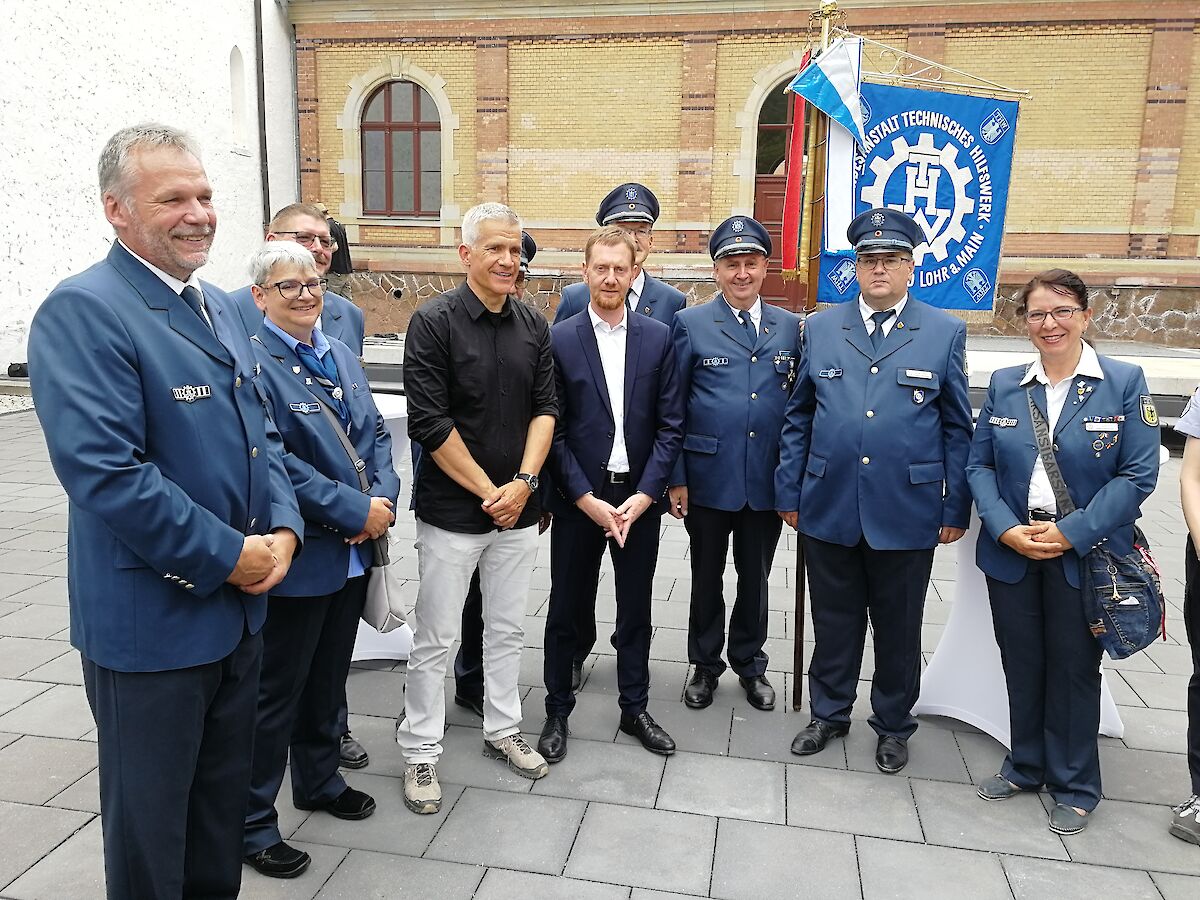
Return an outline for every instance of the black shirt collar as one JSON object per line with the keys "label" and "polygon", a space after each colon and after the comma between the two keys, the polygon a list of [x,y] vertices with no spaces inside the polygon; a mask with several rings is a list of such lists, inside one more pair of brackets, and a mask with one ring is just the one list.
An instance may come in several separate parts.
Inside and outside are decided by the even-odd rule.
{"label": "black shirt collar", "polygon": [[[461,296],[464,300],[466,312],[476,323],[485,312],[491,312],[474,293],[468,282],[464,280],[461,287]],[[503,319],[511,314],[511,298],[506,296],[503,304],[498,313]]]}

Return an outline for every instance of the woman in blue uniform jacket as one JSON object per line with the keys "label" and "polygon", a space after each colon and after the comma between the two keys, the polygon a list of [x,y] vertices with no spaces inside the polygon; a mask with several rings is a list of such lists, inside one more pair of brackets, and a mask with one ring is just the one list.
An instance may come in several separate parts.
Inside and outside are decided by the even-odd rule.
{"label": "woman in blue uniform jacket", "polygon": [[[374,812],[374,799],[348,786],[338,771],[340,744],[339,709],[366,590],[366,571],[372,563],[370,539],[383,535],[391,523],[400,484],[393,467],[389,432],[371,397],[368,382],[354,353],[339,340],[324,337],[319,327],[324,287],[310,252],[295,242],[271,241],[252,257],[253,295],[265,318],[252,341],[269,409],[284,442],[284,460],[305,521],[305,553],[269,598],[244,849],[247,863],[266,876],[293,877],[309,865],[308,855],[283,843],[274,806],[290,750],[293,803],[300,809],[320,809],[343,819],[362,819]],[[343,429],[366,468],[367,492],[335,428]]]}
{"label": "woman in blue uniform jacket", "polygon": [[[1097,740],[1100,715],[1100,646],[1090,633],[1079,589],[1080,558],[1105,539],[1115,553],[1129,553],[1140,505],[1155,488],[1159,465],[1158,421],[1141,368],[1097,355],[1082,337],[1091,319],[1086,287],[1074,273],[1055,269],[1034,277],[1018,295],[1030,339],[1040,356],[1032,365],[999,369],[993,374],[971,447],[966,475],[983,524],[977,547],[977,562],[986,576],[996,636],[1007,681],[1011,726],[1011,749],[1000,772],[980,784],[977,792],[984,800],[1001,800],[1045,786],[1056,802],[1049,818],[1049,829],[1063,835],[1081,832],[1102,795]],[[1030,395],[1048,423],[1057,460],[1076,511],[1061,515],[1037,448],[1029,403]]]}

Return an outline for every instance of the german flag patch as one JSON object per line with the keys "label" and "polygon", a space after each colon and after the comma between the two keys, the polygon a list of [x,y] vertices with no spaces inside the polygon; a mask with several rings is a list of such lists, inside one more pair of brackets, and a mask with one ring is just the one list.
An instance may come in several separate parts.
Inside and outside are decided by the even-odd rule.
{"label": "german flag patch", "polygon": [[1147,426],[1156,427],[1160,424],[1156,408],[1151,395],[1140,395],[1140,412],[1142,420]]}

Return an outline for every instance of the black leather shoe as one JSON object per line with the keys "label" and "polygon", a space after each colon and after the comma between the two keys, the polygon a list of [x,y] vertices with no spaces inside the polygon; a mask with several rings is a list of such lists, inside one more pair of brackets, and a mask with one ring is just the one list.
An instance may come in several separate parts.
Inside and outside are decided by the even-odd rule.
{"label": "black leather shoe", "polygon": [[349,820],[359,820],[364,819],[372,815],[376,808],[376,803],[371,796],[348,786],[336,799],[327,803],[313,806],[294,804],[298,809],[323,811],[340,819]]}
{"label": "black leather shoe", "polygon": [[567,755],[567,743],[569,732],[567,717],[563,716],[547,716],[537,744],[537,750],[543,756],[547,763],[553,764],[562,760]]}
{"label": "black leather shoe", "polygon": [[848,732],[850,726],[842,725],[835,725],[814,719],[796,735],[791,746],[791,753],[802,756],[815,754],[822,751],[830,739],[845,736]]}
{"label": "black leather shoe", "polygon": [[908,752],[906,740],[891,736],[881,736],[878,741],[875,760],[878,769],[885,774],[895,774],[899,772],[908,764]]}
{"label": "black leather shoe", "polygon": [[353,769],[365,768],[369,762],[369,755],[363,746],[348,732],[342,736],[340,744],[339,765],[344,768]]}
{"label": "black leather shoe", "polygon": [[692,677],[684,692],[684,702],[689,708],[700,709],[710,706],[713,700],[713,695],[717,687],[718,679],[716,675],[704,669],[696,668]]}
{"label": "black leather shoe", "polygon": [[583,662],[573,662],[572,666],[571,689],[572,693],[578,693],[581,689],[583,679],[582,670]]}
{"label": "black leather shoe", "polygon": [[483,698],[465,697],[456,693],[454,697],[454,703],[458,706],[468,709],[480,718],[484,717]]}
{"label": "black leather shoe", "polygon": [[310,855],[281,841],[258,853],[245,856],[243,861],[259,873],[268,877],[284,879],[297,877],[309,867],[311,860]]}
{"label": "black leather shoe", "polygon": [[764,675],[747,678],[743,677],[739,678],[739,683],[745,691],[749,703],[758,710],[769,711],[774,709],[776,697],[774,689]]}
{"label": "black leather shoe", "polygon": [[636,737],[647,750],[660,755],[668,756],[673,754],[676,749],[675,743],[666,731],[654,721],[647,711],[643,711],[635,716],[629,716],[622,714],[620,721],[620,730],[625,733]]}

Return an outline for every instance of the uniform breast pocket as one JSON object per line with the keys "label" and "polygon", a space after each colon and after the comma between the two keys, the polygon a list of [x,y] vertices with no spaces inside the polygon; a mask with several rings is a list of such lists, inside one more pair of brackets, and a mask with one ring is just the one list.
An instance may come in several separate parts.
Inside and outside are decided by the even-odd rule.
{"label": "uniform breast pocket", "polygon": [[939,376],[933,371],[906,367],[898,367],[897,372],[897,382],[901,390],[909,395],[912,403],[916,405],[922,405],[935,397],[940,389]]}
{"label": "uniform breast pocket", "polygon": [[776,357],[774,360],[774,368],[777,373],[783,375],[788,375],[795,369],[795,357]]}

